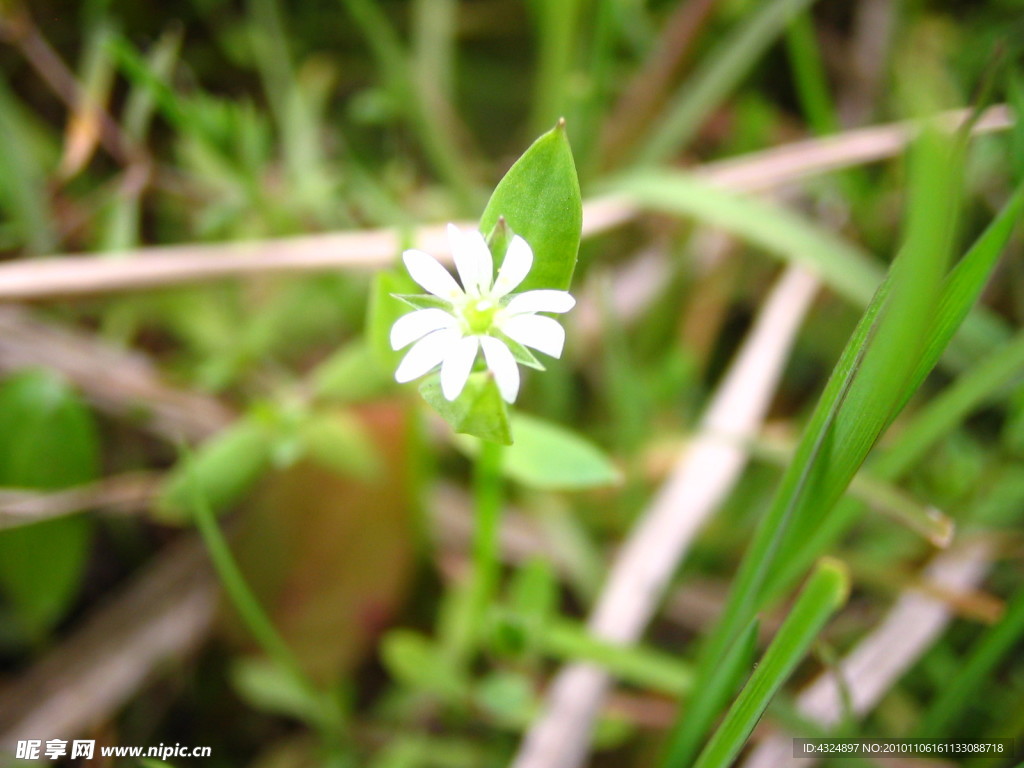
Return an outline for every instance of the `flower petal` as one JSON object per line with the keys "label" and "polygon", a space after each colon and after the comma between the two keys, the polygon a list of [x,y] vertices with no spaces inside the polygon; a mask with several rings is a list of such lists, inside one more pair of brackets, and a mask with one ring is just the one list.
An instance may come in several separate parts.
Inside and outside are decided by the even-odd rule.
{"label": "flower petal", "polygon": [[481,233],[475,230],[460,231],[454,224],[448,224],[448,233],[455,263],[466,292],[480,296],[490,290],[493,273],[493,260],[489,249]]}
{"label": "flower petal", "polygon": [[562,313],[567,312],[575,306],[575,299],[566,291],[545,289],[524,292],[513,297],[505,308],[507,313],[513,315],[528,313],[543,312]]}
{"label": "flower petal", "polygon": [[493,298],[501,298],[517,287],[526,277],[533,265],[533,253],[531,247],[522,237],[515,235],[509,244],[492,291]]}
{"label": "flower petal", "polygon": [[488,369],[493,373],[497,385],[503,399],[509,403],[513,403],[517,396],[520,384],[520,375],[517,363],[509,348],[499,339],[489,336],[483,336],[480,341]]}
{"label": "flower petal", "polygon": [[424,308],[404,315],[397,319],[390,330],[390,341],[392,349],[398,350],[434,331],[445,328],[452,328],[456,326],[458,321],[454,316],[443,310],[435,308]]}
{"label": "flower petal", "polygon": [[455,329],[443,329],[432,332],[416,342],[402,360],[395,373],[396,382],[404,383],[417,378],[427,373],[441,363],[461,337],[459,331]]}
{"label": "flower petal", "polygon": [[457,341],[451,348],[446,355],[443,362],[440,376],[442,392],[446,400],[451,401],[455,400],[463,390],[470,374],[478,350],[479,340],[477,336],[467,336]]}
{"label": "flower petal", "polygon": [[500,330],[519,343],[538,350],[556,358],[560,357],[565,342],[565,331],[558,322],[551,318],[543,316],[530,314],[524,314],[507,318],[500,325]]}
{"label": "flower petal", "polygon": [[422,251],[411,249],[403,252],[403,260],[410,275],[417,283],[430,293],[447,300],[453,301],[462,295],[463,291],[448,271],[433,257]]}

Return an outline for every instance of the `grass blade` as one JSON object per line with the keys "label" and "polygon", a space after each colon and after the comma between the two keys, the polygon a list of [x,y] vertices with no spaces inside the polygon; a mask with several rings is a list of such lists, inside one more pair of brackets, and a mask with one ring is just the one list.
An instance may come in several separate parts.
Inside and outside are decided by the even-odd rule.
{"label": "grass blade", "polygon": [[[722,723],[698,758],[694,768],[727,768],[739,753],[771,700],[787,679],[831,616],[845,603],[849,589],[849,578],[845,566],[837,560],[823,560],[812,575],[803,591],[747,683],[728,711]],[[677,761],[668,765],[683,765]]]}
{"label": "grass blade", "polygon": [[691,78],[682,84],[663,118],[655,123],[658,127],[639,151],[636,162],[641,165],[653,165],[666,159],[692,138],[708,115],[739,83],[758,59],[784,30],[793,15],[808,8],[815,0],[775,0],[764,4],[725,40],[717,46],[715,53],[705,60]]}
{"label": "grass blade", "polygon": [[[838,502],[872,446],[907,400],[926,346],[942,292],[956,201],[954,174],[949,171],[955,158],[948,143],[937,133],[927,133],[920,140],[911,156],[912,192],[909,208],[906,242],[849,341],[802,438],[794,458],[742,562],[722,616],[701,651],[698,669],[713,669],[712,660],[721,656],[764,599],[765,587],[782,552],[819,525]],[[669,765],[686,763],[706,724],[680,720],[669,745]],[[699,679],[694,689],[702,691],[705,680]]]}

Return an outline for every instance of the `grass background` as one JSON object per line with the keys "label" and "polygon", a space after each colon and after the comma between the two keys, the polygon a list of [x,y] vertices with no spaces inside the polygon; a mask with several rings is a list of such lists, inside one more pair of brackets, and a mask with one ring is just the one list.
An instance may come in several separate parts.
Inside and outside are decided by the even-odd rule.
{"label": "grass background", "polygon": [[[596,661],[616,682],[581,745],[592,766],[723,765],[756,757],[747,739],[764,746],[774,734],[1024,738],[1021,512],[1024,415],[1020,217],[1024,135],[1011,116],[1023,100],[1020,2],[694,0],[689,2],[465,0],[133,3],[0,2],[0,444],[0,738],[96,738],[100,743],[212,745],[211,765],[500,766],[539,767],[520,746],[562,665]],[[410,290],[395,264],[403,243],[439,241],[418,225],[478,219],[496,182],[530,142],[565,116],[584,198],[584,231],[564,358],[525,378],[516,453],[482,462],[391,375],[396,358],[380,341],[397,312],[387,294]],[[699,513],[669,480],[714,432],[713,403],[740,409],[764,386],[768,412],[731,444],[751,461],[727,481],[687,547],[677,547],[648,616],[625,643],[592,618],[615,584],[619,549],[647,525],[664,494],[676,519]],[[1011,104],[1000,130],[973,137],[936,131],[848,159],[860,129],[951,109]],[[794,264],[812,270],[820,284],[794,337],[753,368],[736,364]],[[835,719],[805,703],[816,679],[846,669]],[[228,278],[199,280],[200,272],[238,252],[254,256]],[[164,258],[176,264],[166,284],[131,277]],[[473,520],[495,524],[501,507],[504,529],[494,552]],[[86,703],[49,708],[49,691],[82,691]],[[466,578],[474,558],[487,560],[486,585]],[[285,266],[270,272],[257,261],[284,253]],[[371,239],[333,239],[333,232],[366,232]],[[874,662],[851,662],[880,641]]]}

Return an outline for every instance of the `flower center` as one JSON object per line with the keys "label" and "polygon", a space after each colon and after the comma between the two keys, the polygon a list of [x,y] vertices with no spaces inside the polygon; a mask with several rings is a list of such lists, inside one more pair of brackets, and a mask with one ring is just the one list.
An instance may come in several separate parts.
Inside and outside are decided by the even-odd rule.
{"label": "flower center", "polygon": [[497,304],[489,299],[481,299],[468,303],[463,309],[462,316],[470,334],[484,334],[492,327],[497,308]]}

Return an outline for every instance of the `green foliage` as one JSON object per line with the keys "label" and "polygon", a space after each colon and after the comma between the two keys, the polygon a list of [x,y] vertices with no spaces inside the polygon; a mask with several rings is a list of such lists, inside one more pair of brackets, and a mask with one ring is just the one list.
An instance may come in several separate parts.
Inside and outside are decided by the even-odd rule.
{"label": "green foliage", "polygon": [[189,520],[195,492],[193,485],[198,486],[206,502],[217,512],[224,511],[247,491],[271,463],[275,434],[267,424],[256,418],[245,418],[210,439],[185,463],[180,462],[163,484],[155,509],[163,521],[182,523]]}
{"label": "green foliage", "polygon": [[[97,429],[90,412],[63,378],[47,370],[25,370],[7,379],[0,387],[0,487],[55,490],[95,480],[99,470],[99,446]],[[0,585],[26,638],[38,642],[64,614],[79,591],[92,539],[93,522],[83,515],[74,515],[0,531]]]}
{"label": "green foliage", "polygon": [[420,386],[419,390],[425,401],[447,421],[455,432],[470,435],[503,445],[511,445],[513,441],[507,407],[502,399],[492,375],[488,371],[471,374],[462,394],[453,401],[448,401],[441,392],[440,377],[436,374],[429,377]]}
{"label": "green foliage", "polygon": [[[502,470],[505,476],[531,488],[542,490],[580,490],[611,485],[621,482],[621,472],[598,448],[572,431],[537,418],[517,413],[509,421],[516,441],[503,453]],[[476,454],[478,446],[473,440],[459,440],[460,447],[472,456]]]}
{"label": "green foliage", "polygon": [[849,593],[849,576],[845,567],[839,561],[823,561],[811,576],[778,632],[744,687],[726,714],[722,722],[696,761],[695,768],[727,768],[740,752],[767,706],[803,657],[828,620],[845,602]]}
{"label": "green foliage", "polygon": [[[858,601],[827,632],[838,651],[854,650],[898,596],[918,585],[933,549],[979,538],[995,544],[983,581],[957,595],[949,619],[858,727],[864,736],[1002,737],[1020,731],[1024,606],[1012,547],[1024,498],[1023,302],[1018,252],[1024,199],[1024,89],[1009,3],[853,3],[840,12],[811,0],[486,2],[341,0],[334,3],[198,0],[185,8],[44,0],[3,5],[4,74],[0,87],[0,303],[75,268],[75,301],[45,290],[24,307],[0,306],[0,475],[0,651],[15,692],[76,646],[81,628],[112,639],[141,628],[149,610],[102,626],[133,580],[158,576],[167,543],[193,534],[164,527],[196,523],[236,620],[216,621],[213,640],[174,665],[182,685],[126,689],[124,708],[87,713],[125,743],[204,743],[259,768],[453,768],[510,765],[560,666],[580,662],[604,669],[618,687],[610,708],[595,700],[586,761],[631,767],[651,762],[662,706],[677,702],[682,720],[668,735],[670,765],[731,765],[766,709],[794,736],[817,730],[791,710],[800,681],[834,662],[806,656],[852,579]],[[499,266],[514,234],[531,243],[536,264],[520,290],[570,288],[579,305],[563,320],[572,342],[556,365],[503,338],[527,377],[512,413],[482,365],[454,404],[427,378],[421,392],[448,427],[410,405],[415,393],[396,384],[389,329],[403,312],[444,303],[422,295],[381,242],[431,249],[447,220],[463,226],[483,209],[479,225]],[[788,350],[762,433],[735,442],[751,461],[678,562],[658,564],[673,578],[646,633],[616,642],[589,629],[588,616],[620,574],[614,559],[654,507],[682,522],[692,512],[674,471],[773,283],[780,263],[809,269],[823,285]],[[1006,130],[989,113],[985,135],[947,137],[922,122],[907,163],[901,131],[874,124],[1006,100],[1015,116]],[[89,282],[97,255],[104,275],[160,274],[160,286]],[[786,619],[759,662],[759,628]],[[201,422],[204,413],[239,415],[221,430]],[[162,583],[159,608],[183,587]],[[77,390],[104,416],[98,429]],[[18,367],[51,361],[58,374]],[[73,254],[52,264],[31,256]]]}
{"label": "green foliage", "polygon": [[569,289],[575,268],[582,227],[581,195],[575,166],[564,123],[560,122],[557,126],[537,139],[509,170],[496,187],[481,218],[480,230],[488,236],[503,217],[512,232],[524,238],[533,249],[534,261],[531,271],[517,291],[545,288]]}

